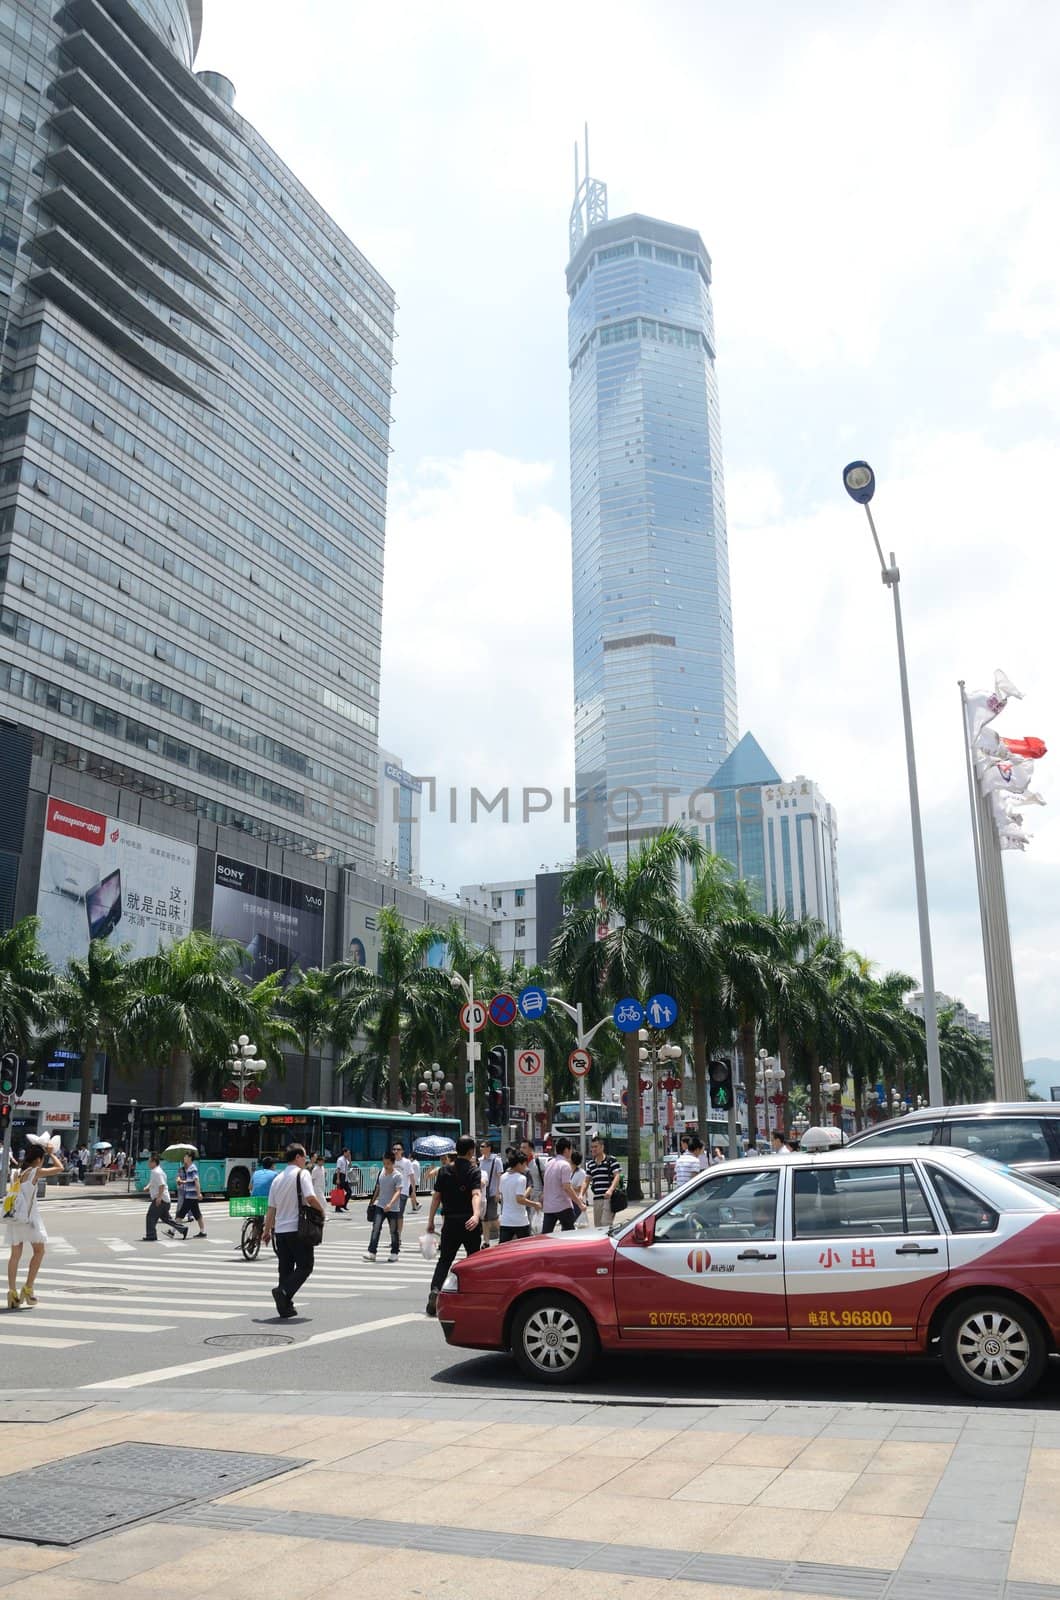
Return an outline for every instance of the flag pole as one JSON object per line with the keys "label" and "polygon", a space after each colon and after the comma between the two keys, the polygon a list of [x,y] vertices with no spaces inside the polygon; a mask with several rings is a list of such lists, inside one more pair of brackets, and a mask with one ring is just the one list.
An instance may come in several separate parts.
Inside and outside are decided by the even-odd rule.
{"label": "flag pole", "polygon": [[[992,923],[988,907],[987,890],[984,878],[983,849],[980,826],[979,799],[975,775],[968,718],[965,680],[958,680],[961,699],[963,740],[969,795],[972,834],[979,904],[989,1014],[992,1030],[996,1024],[995,1007],[997,993],[994,974],[994,954],[992,946]],[[996,1091],[998,1072],[996,1058],[993,1062]]]}

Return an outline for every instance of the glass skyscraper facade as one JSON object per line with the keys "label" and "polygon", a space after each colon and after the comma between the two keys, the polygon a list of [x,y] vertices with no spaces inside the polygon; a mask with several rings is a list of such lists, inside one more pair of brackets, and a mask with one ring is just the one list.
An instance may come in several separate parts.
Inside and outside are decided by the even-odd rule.
{"label": "glass skyscraper facade", "polygon": [[571,257],[568,267],[577,854],[602,847],[620,855],[627,837],[635,841],[688,812],[690,797],[703,788],[737,741],[737,708],[709,254],[698,232],[637,214],[608,221],[605,186],[587,178],[577,191],[571,219]]}
{"label": "glass skyscraper facade", "polygon": [[0,487],[0,717],[29,729],[41,760],[321,861],[374,860],[379,656],[394,304],[389,286],[237,110],[228,79],[192,70],[203,14],[200,0],[0,0],[0,309],[3,315]]}

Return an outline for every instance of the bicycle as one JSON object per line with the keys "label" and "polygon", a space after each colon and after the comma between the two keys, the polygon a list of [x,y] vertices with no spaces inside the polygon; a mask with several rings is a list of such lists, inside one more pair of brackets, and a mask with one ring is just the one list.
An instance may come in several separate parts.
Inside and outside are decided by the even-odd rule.
{"label": "bicycle", "polygon": [[[241,1230],[240,1247],[243,1257],[249,1261],[256,1259],[262,1246],[264,1222],[263,1216],[250,1216],[245,1219]],[[276,1238],[274,1234],[271,1241],[273,1252],[277,1253]]]}

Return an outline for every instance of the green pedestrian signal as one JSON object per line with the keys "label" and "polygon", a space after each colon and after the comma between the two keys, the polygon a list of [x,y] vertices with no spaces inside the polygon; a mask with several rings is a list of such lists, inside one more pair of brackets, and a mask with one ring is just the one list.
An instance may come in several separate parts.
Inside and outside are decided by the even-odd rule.
{"label": "green pedestrian signal", "polygon": [[5,1052],[0,1058],[0,1095],[7,1097],[16,1096],[21,1090],[21,1057],[15,1052]]}
{"label": "green pedestrian signal", "polygon": [[721,1060],[712,1060],[709,1064],[709,1095],[711,1108],[715,1110],[728,1111],[733,1105],[733,1087],[731,1062]]}

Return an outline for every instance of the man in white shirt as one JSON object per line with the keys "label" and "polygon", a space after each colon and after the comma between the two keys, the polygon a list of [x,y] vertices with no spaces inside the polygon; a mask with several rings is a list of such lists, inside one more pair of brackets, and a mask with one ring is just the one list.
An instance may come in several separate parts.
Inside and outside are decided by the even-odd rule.
{"label": "man in white shirt", "polygon": [[500,1226],[500,1183],[504,1167],[500,1156],[495,1153],[489,1140],[485,1139],[480,1142],[479,1168],[481,1177],[483,1248],[488,1248],[490,1244],[498,1242]]}
{"label": "man in white shirt", "polygon": [[779,1156],[792,1153],[790,1148],[785,1139],[783,1132],[777,1128],[771,1131],[770,1140],[772,1153]]}
{"label": "man in white shirt", "polygon": [[404,1215],[413,1190],[414,1174],[412,1161],[405,1156],[403,1144],[394,1143],[391,1153],[393,1158],[395,1171],[399,1174],[401,1182],[401,1191],[399,1204],[398,1231],[399,1237],[403,1230]]}
{"label": "man in white shirt", "polygon": [[411,1193],[410,1197],[412,1210],[417,1212],[420,1208],[420,1203],[418,1199],[418,1192],[421,1179],[421,1164],[414,1154],[411,1159],[412,1177]]}
{"label": "man in white shirt", "polygon": [[306,1151],[302,1145],[292,1144],[287,1147],[285,1154],[286,1168],[272,1183],[268,1194],[269,1204],[263,1230],[263,1240],[267,1245],[275,1234],[278,1259],[279,1281],[272,1293],[280,1318],[288,1319],[296,1315],[294,1297],[314,1270],[314,1246],[298,1234],[301,1205],[323,1213],[324,1208],[314,1191],[310,1175],[305,1171]]}
{"label": "man in white shirt", "polygon": [[143,1187],[149,1194],[150,1202],[147,1214],[144,1242],[157,1242],[157,1225],[160,1220],[174,1238],[178,1231],[184,1239],[188,1232],[187,1226],[173,1220],[170,1213],[170,1197],[166,1176],[157,1156],[153,1154],[149,1158],[149,1169],[148,1182]]}
{"label": "man in white shirt", "polygon": [[674,1187],[679,1188],[698,1176],[701,1169],[697,1152],[693,1151],[689,1142],[683,1149],[677,1160],[674,1179]]}

